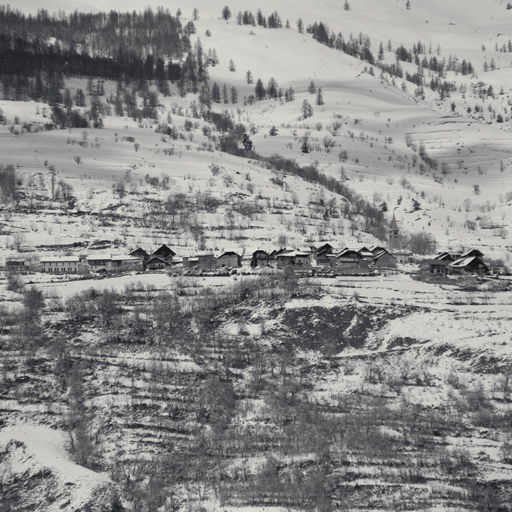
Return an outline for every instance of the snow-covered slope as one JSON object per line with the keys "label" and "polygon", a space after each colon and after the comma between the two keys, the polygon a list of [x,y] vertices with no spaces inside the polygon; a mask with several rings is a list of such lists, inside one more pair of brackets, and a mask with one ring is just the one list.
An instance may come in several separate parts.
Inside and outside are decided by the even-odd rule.
{"label": "snow-covered slope", "polygon": [[87,510],[105,507],[113,507],[117,496],[116,487],[107,475],[91,471],[72,462],[65,448],[65,433],[42,425],[15,423],[0,430],[0,448],[2,455],[0,466],[2,485],[4,489],[0,503],[1,510],[15,510],[21,504],[24,510],[30,509],[47,512],[59,511],[63,509],[76,510]]}
{"label": "snow-covered slope", "polygon": [[[209,68],[210,83],[239,89],[239,104],[213,104],[215,110],[227,109],[237,121],[254,128],[253,143],[262,156],[277,153],[306,165],[316,162],[320,170],[336,178],[349,178],[348,185],[377,205],[385,202],[389,210],[394,210],[403,231],[429,231],[435,235],[441,248],[454,249],[476,245],[506,258],[511,217],[512,167],[512,138],[510,130],[510,60],[508,52],[494,51],[507,41],[507,19],[512,13],[502,1],[411,2],[411,9],[394,0],[353,0],[346,11],[341,2],[325,1],[318,2],[280,3],[264,1],[257,5],[239,1],[228,4],[234,16],[228,22],[219,19],[224,3],[201,1],[189,6],[164,4],[172,13],[180,8],[185,22],[190,20],[194,6],[199,12],[194,40],[200,39],[205,52],[215,49],[220,64]],[[164,143],[149,122],[139,125],[126,118],[107,117],[104,130],[89,130],[84,142],[81,130],[27,134],[15,137],[4,127],[0,129],[0,146],[6,163],[14,163],[27,178],[32,175],[49,183],[45,163],[56,166],[59,177],[68,180],[79,194],[80,206],[99,211],[120,202],[110,188],[129,170],[137,184],[147,175],[155,177],[167,174],[173,181],[173,190],[190,194],[209,191],[221,197],[230,195],[229,182],[246,194],[248,172],[255,190],[246,196],[277,199],[287,206],[286,222],[293,222],[311,207],[312,187],[291,177],[286,191],[269,182],[272,174],[243,160],[212,151],[198,151],[207,141],[201,132],[204,123],[193,129],[188,141]],[[467,59],[473,63],[475,74],[462,76],[450,70],[445,77],[459,88],[442,102],[437,93],[425,87],[423,100],[413,84],[392,77],[376,68],[372,77],[369,64],[318,43],[307,33],[299,34],[294,24],[301,17],[305,25],[323,20],[334,33],[341,32],[344,38],[361,33],[370,37],[375,57],[380,43],[384,45],[384,63],[395,63],[394,49],[402,43],[409,48],[420,40],[427,49],[426,57]],[[243,98],[254,93],[254,84],[246,83],[246,71],[265,84],[273,77],[284,91],[292,86],[296,94],[294,102],[264,101],[244,105]],[[261,9],[266,16],[276,9],[284,21],[289,20],[291,28],[275,29],[236,25],[236,12]],[[45,122],[43,104],[0,102],[7,119]],[[350,222],[341,220],[323,230],[336,245],[376,241],[362,233],[349,230]],[[38,8],[61,9],[107,10],[121,7],[109,1],[93,4],[30,3],[26,0],[15,7],[33,12]],[[174,107],[183,107],[181,114],[173,115],[173,123],[182,128],[194,95],[161,99],[161,121]],[[285,224],[275,229],[275,216],[264,220],[265,235],[244,227],[247,240],[258,238],[274,243]],[[416,154],[421,143],[445,171],[422,171]],[[312,79],[323,91],[325,105],[315,106],[315,96],[306,92]],[[212,180],[209,165],[223,165],[230,178]],[[303,232],[283,229],[297,246],[306,242]],[[314,116],[301,120],[301,105],[305,99],[313,105]],[[495,99],[481,98],[478,88],[493,85]],[[39,235],[29,226],[33,219],[26,218],[27,235],[35,241]],[[483,73],[483,64],[495,59],[497,70]],[[306,136],[313,150],[305,155],[299,150]],[[216,233],[211,233],[210,247],[224,246]],[[74,78],[67,84],[73,90],[86,84]],[[417,72],[416,64],[402,63],[405,72]],[[126,2],[121,9],[141,9],[139,4]],[[115,238],[120,232],[106,229],[104,238]],[[276,137],[268,136],[272,125],[279,129]],[[133,136],[140,148],[122,140]],[[59,230],[65,239],[71,235],[66,227]],[[211,226],[212,219],[206,215],[201,220]],[[498,113],[505,118],[505,123],[496,123]],[[335,136],[332,132],[333,123],[340,123]],[[230,59],[235,63],[235,72],[228,69]],[[189,238],[179,245],[195,245]],[[115,84],[106,84],[107,96]],[[49,234],[43,225],[36,232]],[[226,225],[222,219],[214,226]],[[334,145],[326,149],[326,140]],[[431,72],[425,71],[427,82]]]}

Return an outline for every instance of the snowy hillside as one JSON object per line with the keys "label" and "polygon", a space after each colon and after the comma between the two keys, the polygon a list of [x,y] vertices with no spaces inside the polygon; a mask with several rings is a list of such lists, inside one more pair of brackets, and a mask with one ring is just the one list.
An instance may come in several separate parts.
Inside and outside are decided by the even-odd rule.
{"label": "snowy hillside", "polygon": [[[181,268],[103,278],[37,273],[0,275],[0,510],[140,512],[294,510],[443,511],[512,510],[511,282],[508,276],[432,278],[418,273],[418,265],[400,265],[398,270],[342,276],[315,268],[299,271],[248,268],[248,258],[255,249],[304,248],[330,243],[334,248],[388,245],[389,222],[395,214],[405,248],[413,235],[425,234],[438,241],[435,249],[461,253],[477,247],[488,261],[511,267],[512,207],[512,11],[503,0],[366,0],[299,2],[229,2],[230,19],[221,19],[225,3],[198,0],[194,5],[163,4],[187,29],[182,56],[165,59],[181,71],[161,88],[161,77],[103,79],[70,73],[67,60],[54,98],[62,96],[62,109],[29,94],[14,102],[19,87],[36,88],[37,78],[0,82],[0,177],[0,268],[13,259],[35,264],[44,255],[125,254],[140,246],[149,252],[166,243],[181,257],[235,250],[244,257],[244,269],[189,274]],[[134,1],[76,2],[19,0],[14,8],[36,15],[38,9],[87,12],[138,11],[146,7]],[[260,11],[267,17],[279,13],[282,28],[236,22]],[[183,76],[205,59],[202,81]],[[64,43],[46,32],[43,47]],[[426,259],[435,248],[431,244],[414,255]],[[135,74],[149,61],[133,57]],[[74,114],[77,128],[58,121]],[[82,46],[101,44],[89,33]]]}
{"label": "snowy hillside", "polygon": [[[506,18],[510,13],[501,2],[474,2],[470,8],[466,2],[413,2],[411,9],[393,0],[383,2],[353,1],[348,11],[327,1],[317,5],[282,6],[271,4],[258,6],[267,16],[276,8],[284,22],[289,19],[291,28],[273,29],[236,24],[236,12],[250,7],[231,4],[232,18],[227,22],[220,19],[221,7],[208,3],[196,5],[199,13],[192,42],[200,40],[205,53],[214,49],[220,63],[209,67],[210,83],[238,89],[238,104],[212,104],[217,111],[227,108],[237,121],[254,130],[253,143],[258,153],[269,156],[276,153],[305,165],[315,162],[326,175],[350,180],[346,183],[376,205],[384,203],[394,211],[404,232],[428,231],[435,235],[439,247],[457,249],[477,244],[506,258],[511,215],[510,202],[512,164],[509,108],[510,94],[508,53],[495,52],[495,44],[506,44]],[[104,130],[89,130],[87,143],[79,147],[83,131],[13,135],[3,126],[0,141],[5,163],[15,163],[25,177],[42,176],[48,190],[48,173],[43,164],[54,165],[59,176],[68,180],[78,194],[82,206],[95,196],[95,208],[111,206],[117,201],[108,191],[130,169],[134,181],[164,173],[177,182],[177,191],[208,190],[222,195],[229,192],[219,182],[207,189],[208,166],[229,162],[232,171],[244,177],[251,168],[249,162],[217,152],[197,152],[206,147],[201,122],[185,135],[193,140],[171,144],[174,156],[165,155],[171,150],[148,122],[137,124],[128,118],[106,117]],[[408,48],[422,41],[426,58],[469,60],[476,72],[464,76],[448,70],[445,78],[458,86],[444,101],[426,85],[418,97],[416,85],[383,72],[365,62],[316,42],[309,33],[298,33],[295,24],[300,16],[305,24],[323,21],[334,34],[341,32],[344,38],[361,33],[370,37],[372,51],[376,58],[380,42],[384,48],[384,64],[395,63],[395,49],[402,43]],[[46,122],[50,110],[34,103],[2,102],[1,108],[9,122]],[[280,89],[294,88],[295,100],[291,102],[266,100],[244,105],[244,99],[254,94],[255,83],[260,77],[264,85],[273,77]],[[173,121],[182,128],[196,95],[160,97],[162,123],[174,108]],[[309,187],[288,185],[299,197],[273,190],[262,197],[289,199],[292,213],[297,205],[308,207],[308,199],[301,193]],[[327,225],[321,230],[339,245],[352,243],[352,233],[347,234],[349,223],[337,222],[337,227]],[[437,169],[422,169],[418,151],[421,145],[437,163]],[[315,106],[316,96],[307,92],[312,81],[323,93],[323,105]],[[301,109],[304,99],[313,106],[313,116],[301,121]],[[85,81],[71,79],[67,84],[73,93],[77,87],[85,88]],[[484,73],[483,64],[494,59],[497,69]],[[415,74],[418,66],[403,61],[403,70]],[[133,151],[133,145],[119,142],[132,136],[141,149]],[[191,175],[198,181],[192,187],[179,181]],[[275,242],[281,230],[271,229],[266,238]],[[295,245],[305,244],[305,237],[298,232],[294,235]],[[312,151],[303,155],[301,145],[307,138]],[[492,85],[495,98],[478,93]],[[254,180],[255,195],[267,185]],[[105,83],[106,99],[116,84]],[[279,129],[276,138],[268,135],[272,125]],[[192,15],[182,7],[184,24]],[[253,84],[247,84],[246,71],[252,72]],[[105,238],[118,238],[118,233],[108,232]],[[433,73],[425,69],[426,84]],[[248,183],[237,183],[236,175],[233,182],[243,189]],[[365,242],[366,235],[360,233],[357,240]],[[227,69],[231,59],[236,71]],[[503,117],[504,123],[495,122],[498,115]],[[45,226],[38,226],[37,232],[45,232]],[[171,93],[177,93],[176,85],[171,85]],[[206,245],[219,246],[213,239]],[[47,9],[58,9],[57,3]]]}

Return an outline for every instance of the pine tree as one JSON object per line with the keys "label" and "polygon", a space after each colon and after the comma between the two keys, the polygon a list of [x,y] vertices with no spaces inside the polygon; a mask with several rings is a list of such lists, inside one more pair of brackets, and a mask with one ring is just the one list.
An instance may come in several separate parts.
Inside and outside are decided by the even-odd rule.
{"label": "pine tree", "polygon": [[67,88],[65,89],[64,98],[64,106],[66,109],[68,113],[69,113],[73,106],[73,100],[71,96],[71,93],[69,88]]}
{"label": "pine tree", "polygon": [[211,92],[211,100],[216,103],[220,103],[221,102],[221,98],[220,89],[217,83],[215,82],[212,87]]}
{"label": "pine tree", "polygon": [[378,60],[381,61],[384,59],[384,49],[383,44],[384,43],[380,42],[378,54]]}
{"label": "pine tree", "polygon": [[271,77],[268,83],[267,90],[267,96],[274,99],[278,97],[277,96],[278,85],[276,81],[273,77]]}
{"label": "pine tree", "polygon": [[319,87],[317,92],[316,101],[316,105],[320,106],[325,104],[324,103],[322,89],[323,88]]}
{"label": "pine tree", "polygon": [[255,89],[255,95],[258,100],[263,100],[266,96],[266,92],[265,88],[261,79],[258,79]]}
{"label": "pine tree", "polygon": [[85,95],[82,89],[80,88],[78,88],[76,92],[76,97],[75,102],[78,107],[85,107]]}
{"label": "pine tree", "polygon": [[222,92],[222,97],[224,105],[229,103],[229,99],[228,90],[226,84],[224,84]]}
{"label": "pine tree", "polygon": [[304,27],[303,22],[301,18],[299,18],[296,23],[297,27],[299,33],[303,33],[304,31]]}
{"label": "pine tree", "polygon": [[345,0],[344,6],[344,10],[349,11],[350,9],[350,3],[349,5],[348,0]]}
{"label": "pine tree", "polygon": [[238,103],[238,90],[233,86],[230,91],[231,97],[231,103],[234,104]]}
{"label": "pine tree", "polygon": [[93,81],[91,77],[89,77],[87,81],[87,85],[86,87],[87,93],[89,96],[93,94],[93,87],[94,89]]}
{"label": "pine tree", "polygon": [[229,70],[232,72],[236,71],[236,68],[232,59],[230,59],[229,64]]}
{"label": "pine tree", "polygon": [[309,86],[308,88],[308,92],[311,94],[315,94],[317,92],[316,87],[313,81],[311,81]]}
{"label": "pine tree", "polygon": [[192,15],[193,20],[196,21],[197,21],[199,17],[199,13],[197,8],[194,8]]}
{"label": "pine tree", "polygon": [[305,99],[302,104],[301,108],[301,112],[303,116],[304,120],[305,119],[312,116],[313,114],[313,109],[311,105],[309,104],[308,100]]}
{"label": "pine tree", "polygon": [[248,70],[246,73],[246,80],[247,84],[252,84],[253,82],[253,76],[251,72],[251,71]]}
{"label": "pine tree", "polygon": [[[199,94],[199,101],[200,105],[205,107],[209,109],[211,106],[212,97],[213,95],[209,87],[208,82],[203,82],[200,89]],[[219,94],[219,101],[217,102],[220,102],[220,91]],[[213,84],[215,85],[211,88],[213,89],[217,84]],[[217,89],[218,91],[218,87],[217,85]]]}
{"label": "pine tree", "polygon": [[227,21],[228,20],[230,19],[232,14],[231,13],[230,9],[227,5],[223,7],[222,14],[222,19]]}

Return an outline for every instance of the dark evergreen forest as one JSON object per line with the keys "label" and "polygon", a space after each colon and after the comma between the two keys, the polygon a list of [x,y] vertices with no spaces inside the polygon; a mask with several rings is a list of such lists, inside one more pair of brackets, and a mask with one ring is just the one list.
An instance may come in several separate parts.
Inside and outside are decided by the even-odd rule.
{"label": "dark evergreen forest", "polygon": [[36,16],[26,15],[17,10],[12,10],[7,6],[0,6],[0,75],[4,99],[23,100],[32,99],[49,101],[50,104],[63,102],[60,94],[65,76],[123,80],[127,83],[134,81],[143,87],[146,80],[179,80],[182,59],[192,49],[188,36],[195,31],[192,21],[183,27],[179,18],[160,8],[155,12],[149,8],[142,12],[122,13],[116,12],[92,14],[75,12],[68,15],[62,13],[50,16],[46,10],[39,10]]}

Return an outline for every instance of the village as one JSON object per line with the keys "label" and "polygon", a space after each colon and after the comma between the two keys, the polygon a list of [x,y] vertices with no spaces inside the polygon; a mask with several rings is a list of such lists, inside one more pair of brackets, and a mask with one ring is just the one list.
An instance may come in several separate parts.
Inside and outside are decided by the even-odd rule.
{"label": "village", "polygon": [[0,268],[3,272],[24,274],[32,272],[51,274],[106,275],[133,272],[165,271],[174,268],[189,273],[203,273],[207,271],[231,271],[235,269],[254,269],[270,267],[285,269],[327,271],[338,275],[349,274],[368,275],[380,270],[397,271],[405,265],[417,264],[423,274],[438,276],[489,273],[490,268],[483,260],[483,253],[477,249],[473,249],[463,254],[440,253],[433,259],[419,259],[410,251],[401,249],[398,225],[393,215],[389,230],[389,241],[388,248],[382,246],[349,248],[338,249],[329,243],[325,243],[318,247],[281,248],[270,250],[258,249],[249,254],[238,250],[223,251],[218,254],[206,251],[197,252],[191,256],[179,256],[172,248],[164,244],[152,252],[140,247],[126,254],[81,254],[40,256],[29,260],[12,258],[7,260],[4,267]]}

